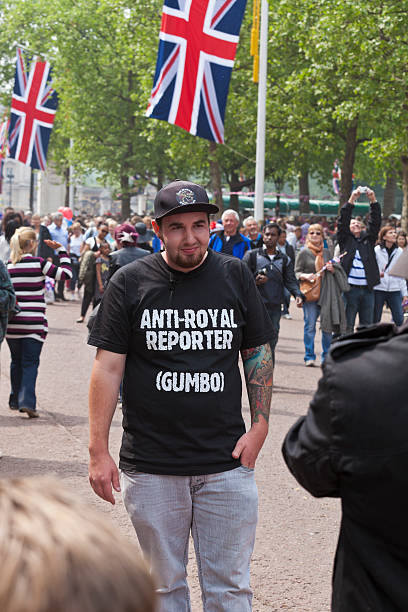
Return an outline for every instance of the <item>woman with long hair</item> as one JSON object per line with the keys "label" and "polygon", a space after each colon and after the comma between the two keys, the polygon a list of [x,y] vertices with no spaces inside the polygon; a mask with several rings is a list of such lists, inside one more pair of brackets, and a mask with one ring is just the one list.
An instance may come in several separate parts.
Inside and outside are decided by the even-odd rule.
{"label": "woman with long hair", "polygon": [[407,285],[404,279],[390,275],[389,272],[391,268],[398,259],[402,252],[402,248],[397,246],[397,233],[394,227],[390,225],[385,225],[379,232],[377,245],[374,249],[380,274],[380,283],[374,286],[374,323],[380,322],[382,314],[384,303],[390,308],[394,323],[399,326],[402,325],[404,319],[402,303],[407,296]]}
{"label": "woman with long hair", "polygon": [[[302,281],[307,281],[318,287],[314,293],[313,300],[308,299],[303,303],[304,327],[305,365],[309,367],[315,365],[316,357],[314,346],[317,321],[320,315],[322,339],[322,347],[321,362],[323,363],[331,344],[333,332],[338,335],[346,331],[346,322],[344,306],[341,293],[348,290],[347,278],[341,265],[330,260],[330,251],[324,247],[323,227],[319,224],[313,224],[308,227],[305,246],[297,255],[295,266],[295,272],[298,279],[301,283],[301,291],[305,291],[302,287]],[[318,275],[316,273],[322,270],[325,265],[326,269]]]}
{"label": "woman with long hair", "polygon": [[72,277],[69,257],[60,243],[52,240],[44,240],[45,244],[58,253],[60,266],[56,266],[40,257],[35,256],[38,245],[35,229],[20,226],[15,232],[10,241],[11,255],[8,270],[15,292],[20,310],[8,323],[6,338],[11,354],[10,378],[11,382],[11,391],[9,402],[10,409],[27,413],[30,418],[38,417],[35,389],[41,350],[48,331],[44,296],[46,276],[53,278],[58,282]]}
{"label": "woman with long hair", "polygon": [[397,235],[397,246],[403,249],[403,250],[407,247],[408,243],[406,231],[400,230]]}

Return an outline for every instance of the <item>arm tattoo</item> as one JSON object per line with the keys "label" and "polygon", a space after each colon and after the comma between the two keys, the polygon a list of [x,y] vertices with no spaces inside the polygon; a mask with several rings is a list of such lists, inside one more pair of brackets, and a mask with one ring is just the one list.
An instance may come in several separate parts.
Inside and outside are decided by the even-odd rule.
{"label": "arm tattoo", "polygon": [[242,350],[242,356],[250,408],[252,423],[258,423],[261,415],[268,424],[272,396],[273,374],[273,368],[272,355],[269,343],[254,348]]}

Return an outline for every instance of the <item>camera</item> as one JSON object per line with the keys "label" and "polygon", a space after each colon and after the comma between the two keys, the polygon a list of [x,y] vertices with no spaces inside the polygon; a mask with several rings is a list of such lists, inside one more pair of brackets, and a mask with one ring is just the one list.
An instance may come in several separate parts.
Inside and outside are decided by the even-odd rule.
{"label": "camera", "polygon": [[255,274],[255,279],[258,275],[263,276],[267,276],[267,269],[266,267],[256,271]]}
{"label": "camera", "polygon": [[366,186],[359,186],[358,189],[360,192],[361,193],[367,193],[368,187]]}

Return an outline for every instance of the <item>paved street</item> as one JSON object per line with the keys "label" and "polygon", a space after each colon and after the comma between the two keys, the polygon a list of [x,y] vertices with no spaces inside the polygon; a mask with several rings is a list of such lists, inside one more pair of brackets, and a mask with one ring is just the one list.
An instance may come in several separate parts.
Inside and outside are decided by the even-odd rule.
{"label": "paved street", "polygon": [[[325,612],[329,610],[331,572],[339,521],[339,501],[326,499],[316,500],[298,486],[287,470],[281,457],[280,447],[285,433],[298,416],[304,413],[318,381],[320,368],[305,368],[303,364],[303,336],[302,312],[290,304],[294,320],[282,320],[280,339],[278,346],[269,437],[257,464],[256,473],[260,496],[260,515],[252,567],[252,583],[254,590],[254,612],[271,612],[283,610],[302,612]],[[33,420],[8,410],[9,374],[9,351],[5,341],[1,347],[0,425],[0,448],[4,454],[0,464],[0,477],[53,474],[71,488],[72,493],[109,515],[123,533],[134,539],[134,533],[119,496],[113,509],[95,496],[89,486],[87,476],[87,390],[94,350],[86,345],[86,327],[75,323],[80,307],[78,302],[66,302],[47,307],[50,331],[42,353],[37,390],[41,419]],[[190,579],[194,612],[201,610],[198,581],[191,547]],[[117,458],[121,434],[121,412],[117,410],[111,432],[111,452]],[[248,406],[245,394],[244,411],[248,418]]]}

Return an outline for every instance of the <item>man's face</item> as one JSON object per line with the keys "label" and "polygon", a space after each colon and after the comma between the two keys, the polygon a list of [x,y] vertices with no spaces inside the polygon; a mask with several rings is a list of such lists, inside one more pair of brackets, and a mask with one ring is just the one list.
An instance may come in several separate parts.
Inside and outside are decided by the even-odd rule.
{"label": "man's face", "polygon": [[239,222],[239,220],[232,213],[228,213],[222,217],[222,221],[226,236],[232,236],[236,234],[238,228]]}
{"label": "man's face", "polygon": [[285,244],[287,235],[285,231],[284,232],[283,230],[278,238],[278,244],[282,246]]}
{"label": "man's face", "polygon": [[54,222],[57,227],[61,227],[62,223],[62,217],[56,217],[54,220]]}
{"label": "man's face", "polygon": [[267,249],[272,249],[276,248],[276,245],[278,240],[279,234],[277,228],[269,228],[267,226],[263,233],[263,242]]}
{"label": "man's face", "polygon": [[259,233],[259,229],[258,224],[256,221],[257,220],[254,220],[246,222],[246,228],[248,232],[249,237],[253,239],[255,239]]}
{"label": "man's face", "polygon": [[350,223],[350,230],[353,235],[357,237],[359,237],[361,233],[362,229],[361,224],[358,220],[352,219]]}
{"label": "man's face", "polygon": [[163,242],[165,246],[165,258],[170,267],[183,272],[187,272],[199,266],[202,262],[207,252],[209,237],[209,226],[208,215],[203,212],[191,212],[171,215],[163,218],[161,227],[160,229],[155,221],[153,227],[156,233]]}

